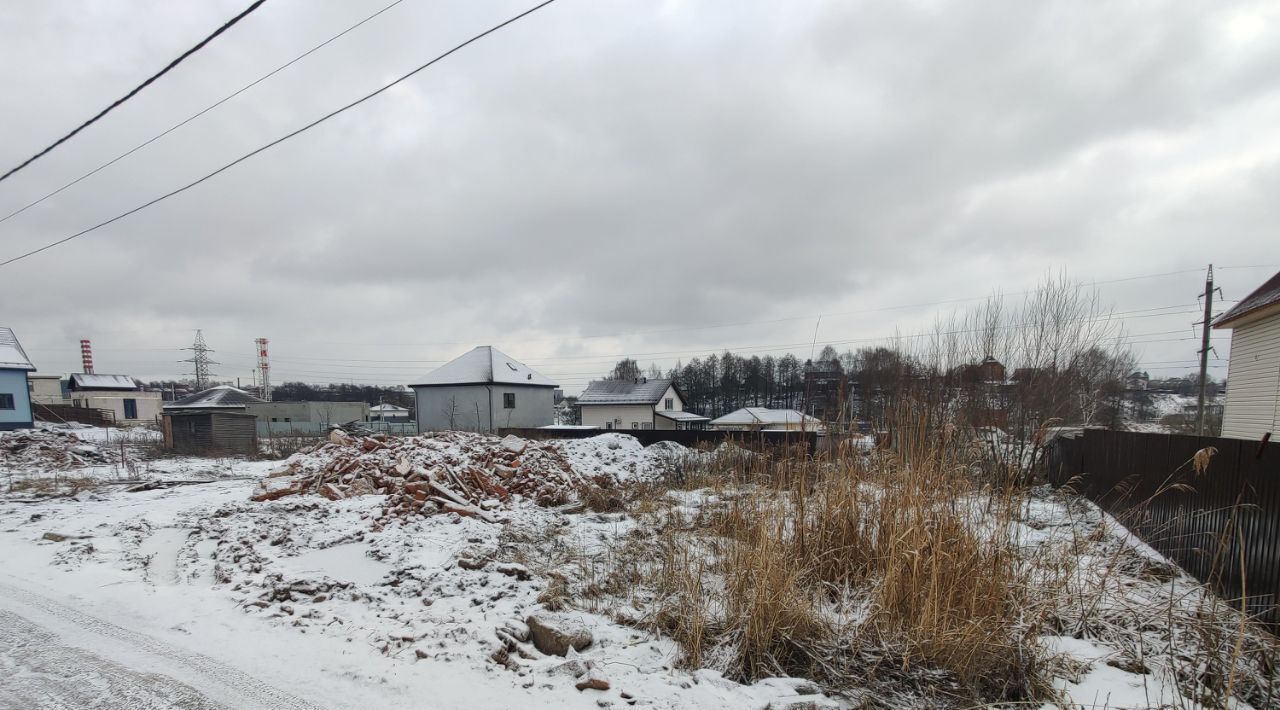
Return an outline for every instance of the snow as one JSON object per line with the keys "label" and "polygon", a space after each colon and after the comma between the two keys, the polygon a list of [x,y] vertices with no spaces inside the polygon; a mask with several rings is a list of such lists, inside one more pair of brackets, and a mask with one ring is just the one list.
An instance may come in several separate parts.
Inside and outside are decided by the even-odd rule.
{"label": "snow", "polygon": [[124,375],[74,373],[69,376],[74,386],[80,389],[89,390],[136,390],[140,389],[138,384],[132,377]]}
{"label": "snow", "polygon": [[23,349],[12,330],[6,327],[0,327],[0,368],[34,371],[35,368]]}
{"label": "snow", "polygon": [[[19,697],[78,697],[82,684],[40,685],[71,673],[87,674],[85,682],[134,690],[117,705],[174,706],[378,708],[597,708],[602,702],[625,707],[622,691],[651,708],[755,708],[813,692],[802,678],[777,678],[741,685],[710,669],[687,671],[674,667],[681,651],[674,642],[621,622],[626,609],[563,610],[590,630],[595,641],[575,657],[611,683],[608,691],[578,691],[562,667],[576,659],[501,653],[501,634],[518,633],[528,615],[543,610],[552,579],[537,572],[546,562],[530,539],[552,550],[575,547],[579,566],[619,553],[641,523],[628,513],[570,515],[532,505],[513,507],[504,526],[450,514],[382,519],[382,494],[332,501],[305,495],[263,503],[248,500],[259,479],[280,467],[280,462],[174,457],[140,462],[138,478],[204,482],[154,491],[107,485],[35,503],[0,493],[0,547],[6,554],[0,575],[0,626],[19,630],[0,637],[0,669],[20,669],[5,686]],[[1095,540],[1082,559],[1082,585],[1116,557],[1132,558],[1138,572],[1105,582],[1115,588],[1102,602],[1123,609],[1122,601],[1167,603],[1173,584],[1180,598],[1195,599],[1195,586],[1175,570],[1174,579],[1140,574],[1143,567],[1168,563],[1094,507],[1040,494],[1031,498],[1013,534],[1030,550]],[[1041,636],[1041,645],[1066,660],[1053,686],[1064,694],[1063,707],[1190,706],[1167,668],[1153,662],[1145,675],[1125,670],[1122,649],[1107,639],[1060,635]],[[667,442],[644,448],[629,434],[614,433],[553,443],[578,471],[623,481],[655,478],[673,456],[710,456]],[[733,491],[703,489],[665,493],[673,512],[693,518],[724,504]],[[110,467],[86,467],[88,474],[110,482]],[[35,652],[24,651],[19,638],[38,639]],[[440,456],[459,455],[442,439]],[[126,457],[140,459],[142,453],[126,443]],[[48,531],[67,536],[62,542],[43,539]],[[53,471],[27,470],[25,476],[54,475]]]}
{"label": "snow", "polygon": [[430,373],[411,386],[482,384],[511,384],[555,387],[555,382],[491,346],[479,346],[445,364]]}
{"label": "snow", "polygon": [[746,407],[727,414],[712,421],[713,426],[725,425],[746,426],[769,426],[786,425],[802,423],[815,426],[820,425],[820,421],[793,409],[771,409],[763,407]]}

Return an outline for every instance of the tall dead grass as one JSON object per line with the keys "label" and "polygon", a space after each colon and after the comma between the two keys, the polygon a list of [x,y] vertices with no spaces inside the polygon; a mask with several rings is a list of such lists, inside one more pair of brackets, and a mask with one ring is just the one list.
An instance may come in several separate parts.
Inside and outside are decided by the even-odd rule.
{"label": "tall dead grass", "polygon": [[[778,674],[800,675],[843,686],[875,673],[944,673],[965,696],[1013,701],[1034,696],[1034,653],[1025,621],[1033,579],[1008,532],[1014,503],[983,504],[961,462],[950,459],[942,441],[933,446],[895,456],[808,460],[769,471],[773,486],[737,497],[709,521],[710,531],[727,542],[713,562],[689,559],[687,551],[663,567],[670,603],[658,616],[661,628],[682,643],[692,666],[712,661],[731,676],[747,680]],[[708,571],[724,582],[722,589],[706,593]]]}

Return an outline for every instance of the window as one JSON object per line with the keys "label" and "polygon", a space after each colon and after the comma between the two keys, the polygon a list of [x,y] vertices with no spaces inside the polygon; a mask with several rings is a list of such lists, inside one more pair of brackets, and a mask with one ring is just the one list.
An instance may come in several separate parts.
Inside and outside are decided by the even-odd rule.
{"label": "window", "polygon": [[614,423],[611,421],[609,421],[605,423],[605,428],[610,430],[614,428]]}
{"label": "window", "polygon": [[124,413],[124,418],[127,420],[134,420],[138,418],[137,413],[137,399],[127,398],[122,400]]}
{"label": "window", "polygon": [[640,427],[640,423],[638,422],[632,422],[632,424],[631,428],[634,429],[639,429]]}
{"label": "window", "polygon": [[515,393],[504,393],[503,397],[504,405],[504,409],[514,409],[516,405],[515,402]]}
{"label": "window", "polygon": [[665,410],[673,410],[673,398],[665,398]]}
{"label": "window", "polygon": [[15,400],[14,396],[9,393],[0,393],[0,410],[12,410],[16,409]]}

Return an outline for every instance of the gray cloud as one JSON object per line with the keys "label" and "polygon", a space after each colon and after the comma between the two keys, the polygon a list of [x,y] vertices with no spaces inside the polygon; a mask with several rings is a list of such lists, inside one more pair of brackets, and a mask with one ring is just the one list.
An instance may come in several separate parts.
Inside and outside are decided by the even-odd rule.
{"label": "gray cloud", "polygon": [[[697,352],[726,347],[807,342],[814,334],[809,314],[855,311],[1025,289],[1051,268],[1096,280],[1221,264],[1273,264],[1280,126],[1280,14],[1273,3],[700,3],[574,2],[565,0],[449,59],[400,87],[187,193],[64,247],[0,270],[0,316],[53,371],[76,366],[75,338],[93,337],[113,369],[158,375],[181,372],[173,352],[199,326],[228,357],[223,370],[247,375],[251,338],[272,337],[282,373],[305,379],[404,381],[473,343],[493,342],[558,374],[572,389],[616,353]],[[184,182],[378,85],[520,6],[407,1],[384,16],[135,156],[0,226],[2,257],[56,239]],[[13,109],[0,116],[0,164],[15,163],[239,9],[228,0],[194,7],[153,2],[141,12],[107,5],[89,11],[21,4],[0,8],[0,81]],[[317,4],[274,2],[89,132],[0,186],[0,207],[5,213],[181,119],[379,7],[383,2]],[[932,307],[827,317],[822,340],[863,338],[918,328],[939,309]],[[1121,311],[1194,301],[1198,275],[1102,287]],[[1221,272],[1230,296],[1239,297],[1270,274],[1257,269]],[[1144,360],[1191,359],[1194,343],[1144,345]],[[1170,331],[1195,318],[1180,314],[1133,322],[1131,332]],[[786,320],[698,331],[694,325]],[[346,359],[423,361],[359,366]],[[600,361],[553,360],[597,353]]]}

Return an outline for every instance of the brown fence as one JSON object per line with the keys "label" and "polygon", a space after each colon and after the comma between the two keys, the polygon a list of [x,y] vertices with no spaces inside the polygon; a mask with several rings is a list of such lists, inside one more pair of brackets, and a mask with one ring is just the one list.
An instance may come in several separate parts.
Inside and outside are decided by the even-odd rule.
{"label": "brown fence", "polygon": [[753,450],[761,450],[769,447],[804,445],[811,455],[816,449],[818,437],[815,432],[782,431],[663,430],[652,429],[644,430],[556,429],[525,428],[508,428],[499,430],[500,435],[512,434],[527,439],[554,439],[587,438],[604,434],[623,434],[635,437],[644,447],[661,441],[671,441],[688,447],[701,446],[713,446],[728,441]]}
{"label": "brown fence", "polygon": [[42,421],[54,423],[77,422],[94,426],[105,427],[115,426],[116,422],[112,411],[108,409],[77,407],[69,405],[53,405],[37,403],[32,404],[35,418]]}
{"label": "brown fence", "polygon": [[[1249,612],[1272,626],[1280,622],[1280,445],[1234,439],[1095,430],[1085,430],[1080,436],[1055,440],[1048,455],[1049,477],[1054,486],[1068,485],[1101,506],[1141,539],[1239,607],[1242,598]],[[1216,449],[1203,472],[1197,473],[1191,459],[1207,446]]]}

